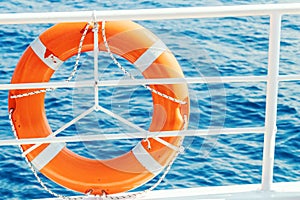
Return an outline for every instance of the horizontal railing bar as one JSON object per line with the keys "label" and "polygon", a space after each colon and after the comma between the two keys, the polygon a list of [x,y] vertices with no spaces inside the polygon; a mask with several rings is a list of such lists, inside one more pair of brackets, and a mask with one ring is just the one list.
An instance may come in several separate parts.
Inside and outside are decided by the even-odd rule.
{"label": "horizontal railing bar", "polygon": [[[242,183],[233,185],[211,186],[198,186],[192,185],[192,187],[184,188],[186,187],[166,189],[162,188],[156,190],[147,192],[145,196],[139,199],[146,200],[169,200],[180,199],[197,200],[201,199],[212,200],[227,200],[231,199],[240,200],[250,200],[248,199],[257,200],[300,200],[300,194],[299,189],[300,185],[300,181],[291,181],[289,182],[279,182],[273,183],[271,191],[266,192],[262,192],[258,189],[262,187],[260,184],[246,184]],[[113,198],[111,199],[122,199],[122,197],[130,196],[140,191],[135,192],[129,192],[118,194],[109,195]],[[70,199],[94,200],[98,200],[98,197],[93,198],[89,196],[84,195],[70,196]],[[41,200],[62,200],[59,198],[50,198],[44,199],[38,199]],[[187,173],[183,169],[180,173]],[[184,160],[187,162],[189,160]]]}
{"label": "horizontal railing bar", "polygon": [[85,135],[65,136],[49,138],[42,138],[20,139],[16,139],[0,140],[0,146],[8,146],[15,145],[32,144],[55,143],[66,142],[76,142],[93,141],[108,140],[131,139],[141,139],[146,137],[150,138],[155,137],[165,137],[188,136],[201,136],[214,135],[227,134],[225,135],[233,134],[256,133],[265,133],[265,127],[254,127],[252,128],[222,128],[218,129],[194,130],[171,131],[155,132],[147,132],[143,133],[139,132],[129,133],[107,134],[91,135]]}
{"label": "horizontal railing bar", "polygon": [[280,75],[278,78],[279,81],[296,81],[300,80],[300,75]]}
{"label": "horizontal railing bar", "polygon": [[0,84],[0,90],[5,90],[24,89],[29,89],[48,88],[67,88],[86,87],[92,87],[96,84],[95,83],[94,81],[82,81],[72,82],[68,82],[62,81],[64,82],[46,82],[28,83],[23,83],[5,84]]}
{"label": "horizontal railing bar", "polygon": [[63,12],[26,13],[16,13],[0,14],[0,24],[13,24],[46,23],[73,22],[84,22],[91,21],[96,17],[96,21],[108,20],[106,21],[127,20],[154,20],[171,19],[194,18],[223,17],[252,16],[269,15],[273,13],[284,14],[300,14],[300,3],[288,3],[286,4],[275,4],[253,5],[224,6],[212,7],[195,7],[173,8],[144,9],[130,10],[113,10],[91,11]]}
{"label": "horizontal railing bar", "polygon": [[[132,79],[124,80],[110,80],[100,81],[96,84],[100,87],[109,86],[128,86],[150,84],[148,85],[171,84],[178,84],[183,83],[190,84],[203,83],[201,84],[212,83],[223,83],[256,82],[267,82],[267,76],[221,76],[219,77],[207,77],[185,78],[174,78],[152,79],[138,79],[130,80]],[[89,87],[94,87],[95,83],[94,81],[78,81],[76,82],[50,82],[30,83],[8,84],[0,84],[0,90],[26,89],[49,88],[66,88]],[[279,81],[293,81],[300,80],[300,75],[283,75],[279,77]]]}

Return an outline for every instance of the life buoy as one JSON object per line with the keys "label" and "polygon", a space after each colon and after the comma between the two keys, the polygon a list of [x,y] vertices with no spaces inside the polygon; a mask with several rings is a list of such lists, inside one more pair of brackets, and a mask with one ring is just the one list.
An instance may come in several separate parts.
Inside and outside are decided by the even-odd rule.
{"label": "life buoy", "polygon": [[[94,160],[78,155],[67,148],[65,143],[58,143],[44,144],[26,155],[29,162],[44,175],[53,181],[67,188],[84,193],[89,191],[93,194],[110,194],[128,191],[141,185],[155,177],[173,158],[176,152],[172,149],[155,140],[150,138],[151,149],[147,149],[147,142],[141,141],[130,151],[118,157],[108,160]],[[184,78],[181,68],[173,55],[159,38],[143,27],[131,21],[106,22],[106,33],[108,42],[113,53],[121,56],[136,66],[142,73],[145,78]],[[11,83],[48,82],[55,71],[62,63],[72,56],[76,55],[79,42],[86,23],[60,23],[43,32],[25,51],[16,67]],[[42,93],[22,98],[10,98],[12,96],[36,90],[34,89],[26,90],[10,90],[9,97],[9,109],[13,110],[12,120],[18,138],[41,138],[49,136],[52,132],[46,117],[44,105],[45,94]],[[153,105],[153,115],[149,131],[167,131],[184,129],[184,116],[189,116],[189,102],[187,84],[170,84],[168,85],[150,85],[156,90],[179,100],[187,102],[183,105],[175,102],[156,94],[152,93]],[[82,47],[82,52],[93,51],[93,32],[88,31]],[[161,139],[175,146],[179,146],[183,136],[177,137],[165,137]],[[100,30],[99,37],[99,44],[100,50],[105,50]],[[22,145],[22,150],[25,151],[33,145]],[[98,23],[100,28],[102,23]]]}

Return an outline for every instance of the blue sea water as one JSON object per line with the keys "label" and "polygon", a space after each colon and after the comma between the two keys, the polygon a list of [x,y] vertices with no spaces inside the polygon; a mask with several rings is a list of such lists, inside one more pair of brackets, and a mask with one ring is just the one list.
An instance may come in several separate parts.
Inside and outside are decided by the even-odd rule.
{"label": "blue sea water", "polygon": [[[183,70],[186,77],[267,75],[269,17],[236,17],[201,19],[142,21],[138,22],[161,38],[175,55]],[[178,157],[168,175],[156,189],[164,189],[261,183],[263,135],[246,133],[242,135],[226,135],[199,137],[187,137],[184,143],[186,151]],[[259,127],[264,126],[266,83],[241,83],[219,84],[198,84],[190,85],[191,111],[189,129],[210,129],[216,127],[236,128],[243,127]],[[280,82],[278,108],[274,176],[274,182],[300,181],[300,81]],[[109,0],[96,1],[92,0],[65,1],[61,0],[43,1],[2,1],[0,5],[0,13],[96,10],[176,7],[251,4],[266,3],[293,3],[298,1],[270,0],[205,0],[201,1],[183,0],[164,1],[130,0],[123,1]],[[17,146],[1,146],[0,157],[0,196],[4,199],[30,199],[51,197],[38,183],[22,157]],[[150,93],[141,87],[128,87],[102,88],[99,92],[101,106],[108,108],[142,127],[148,129],[151,120],[152,102]],[[30,25],[0,25],[0,83],[9,83],[15,67],[24,50],[37,36],[53,24],[32,24]],[[52,129],[57,129],[93,105],[93,89],[82,88],[80,89],[60,89],[47,94],[46,99],[47,116]],[[300,16],[283,16],[280,67],[280,75],[300,74]],[[63,135],[114,133],[134,131],[123,124],[99,112],[91,114],[60,134]],[[122,141],[70,143],[68,147],[78,153],[92,158],[107,159],[128,151],[138,141],[122,140]],[[99,74],[101,80],[125,78],[123,74],[112,62],[107,54],[101,53],[99,58],[100,66]],[[1,139],[14,139],[9,123],[7,109],[7,91],[0,91],[0,129]],[[86,80],[92,77],[92,54],[82,54],[80,67],[75,80]],[[76,60],[72,58],[57,71],[52,79],[54,81],[67,79]],[[76,195],[77,193],[65,189],[42,177],[43,181],[56,192],[65,195]],[[119,57],[121,64],[133,73],[137,72],[126,62]],[[152,181],[139,189],[148,188],[154,182]]]}

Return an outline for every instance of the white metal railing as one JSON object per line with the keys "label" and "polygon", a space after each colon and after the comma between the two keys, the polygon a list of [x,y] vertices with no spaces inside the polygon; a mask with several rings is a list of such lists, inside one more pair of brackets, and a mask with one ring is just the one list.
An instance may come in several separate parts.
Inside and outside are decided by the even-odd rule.
{"label": "white metal railing", "polygon": [[[188,84],[205,83],[230,83],[263,82],[267,82],[268,78],[267,76],[222,76],[220,77],[210,77],[176,78],[145,79],[123,80],[106,80],[98,81],[97,84],[98,87],[119,86],[130,86],[148,84],[146,85],[154,84],[152,85],[167,84],[177,84],[184,83]],[[11,84],[0,84],[0,90],[28,89],[43,88],[70,88],[91,87],[95,87],[95,81],[84,81],[68,82],[62,81],[64,82],[51,82],[33,83]],[[300,75],[278,75],[278,81],[293,81],[300,80]]]}
{"label": "white metal railing", "polygon": [[299,3],[293,3],[289,4],[276,4],[254,5],[230,6],[208,7],[197,7],[175,8],[150,9],[130,10],[117,10],[95,11],[66,12],[30,13],[2,14],[0,16],[0,24],[9,24],[48,23],[71,22],[88,22],[95,19],[98,21],[106,20],[107,21],[130,20],[154,20],[171,19],[194,18],[209,18],[235,16],[235,17],[242,16],[253,16],[270,15],[274,13],[279,14],[299,14]]}
{"label": "white metal railing", "polygon": [[[95,21],[110,20],[148,20],[169,19],[192,18],[230,17],[247,16],[258,16],[265,15],[270,16],[270,27],[268,65],[268,76],[262,76],[213,77],[197,78],[175,79],[124,80],[99,81],[96,79],[92,81],[72,82],[68,83],[64,82],[44,83],[8,84],[0,84],[0,90],[32,88],[50,88],[73,87],[94,87],[97,94],[98,87],[111,86],[151,84],[195,83],[238,82],[267,82],[266,106],[265,127],[260,127],[236,129],[195,130],[190,130],[180,131],[181,135],[190,136],[199,136],[209,134],[230,134],[253,133],[265,133],[263,159],[262,190],[270,191],[273,180],[273,172],[275,141],[276,127],[277,105],[278,85],[279,81],[300,80],[300,75],[295,75],[279,76],[280,37],[281,33],[281,16],[284,14],[300,14],[300,3],[292,4],[278,4],[234,6],[206,7],[180,8],[153,9],[131,10],[95,11],[73,12],[30,13],[0,14],[0,24],[45,23]],[[122,139],[131,138],[144,138],[146,133],[148,137],[158,137],[177,136],[179,131],[151,132],[145,131],[143,132],[119,134],[80,136],[45,138],[22,139],[0,140],[0,146],[7,145],[34,144],[57,142],[72,142],[92,140]],[[96,78],[97,72],[94,73]]]}
{"label": "white metal railing", "polygon": [[182,136],[203,136],[210,135],[229,134],[255,133],[257,134],[266,132],[264,127],[254,127],[252,128],[224,128],[220,129],[198,130],[172,131],[154,132],[135,132],[125,133],[111,134],[89,135],[65,136],[46,138],[14,139],[0,140],[0,146],[20,145],[25,144],[36,144],[51,143],[70,142],[74,142],[99,140],[106,140],[129,139],[140,139],[148,137],[148,138],[160,136],[158,137],[169,137],[181,135]]}
{"label": "white metal railing", "polygon": [[275,13],[270,14],[270,24],[269,43],[268,66],[268,76],[267,85],[266,104],[265,125],[266,131],[264,137],[263,159],[262,180],[262,190],[270,190],[273,179],[274,156],[275,148],[275,137],[277,130],[276,123],[277,125],[277,110],[278,88],[279,65],[280,53],[280,48],[281,26],[281,14]]}

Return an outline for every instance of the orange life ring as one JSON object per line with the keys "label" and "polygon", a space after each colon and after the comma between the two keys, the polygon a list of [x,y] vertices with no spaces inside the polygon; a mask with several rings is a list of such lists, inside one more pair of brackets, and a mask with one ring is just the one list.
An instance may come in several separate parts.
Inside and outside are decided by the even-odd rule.
{"label": "orange life ring", "polygon": [[[94,194],[109,194],[127,191],[137,187],[152,179],[169,163],[176,154],[174,150],[150,138],[151,150],[147,149],[147,142],[141,141],[130,151],[118,157],[108,160],[95,160],[80,156],[67,148],[64,143],[43,144],[28,154],[27,158],[37,170],[53,181],[67,188],[84,193],[90,191]],[[129,21],[106,22],[106,33],[108,42],[113,53],[121,56],[136,66],[142,73],[145,78],[184,78],[181,68],[173,55],[164,44],[152,33],[136,23]],[[60,23],[45,31],[26,49],[19,62],[12,77],[11,83],[48,82],[58,66],[72,56],[76,55],[78,50],[78,44],[86,23]],[[9,94],[9,110],[13,109],[12,119],[18,138],[39,138],[46,137],[52,133],[45,114],[44,102],[45,94],[43,93],[21,98],[10,98],[11,96],[33,91],[36,89],[11,90]],[[189,102],[187,84],[170,84],[168,85],[150,85],[154,89],[179,100],[187,102],[183,105],[167,99],[153,93],[153,115],[149,131],[166,131],[183,129],[184,123],[184,116],[189,116]],[[83,43],[82,52],[93,51],[93,33],[89,30]],[[183,136],[167,137],[161,138],[174,146],[179,146]],[[105,51],[102,36],[99,30],[99,49]],[[21,145],[23,152],[33,145]],[[98,23],[101,30],[102,23]]]}

